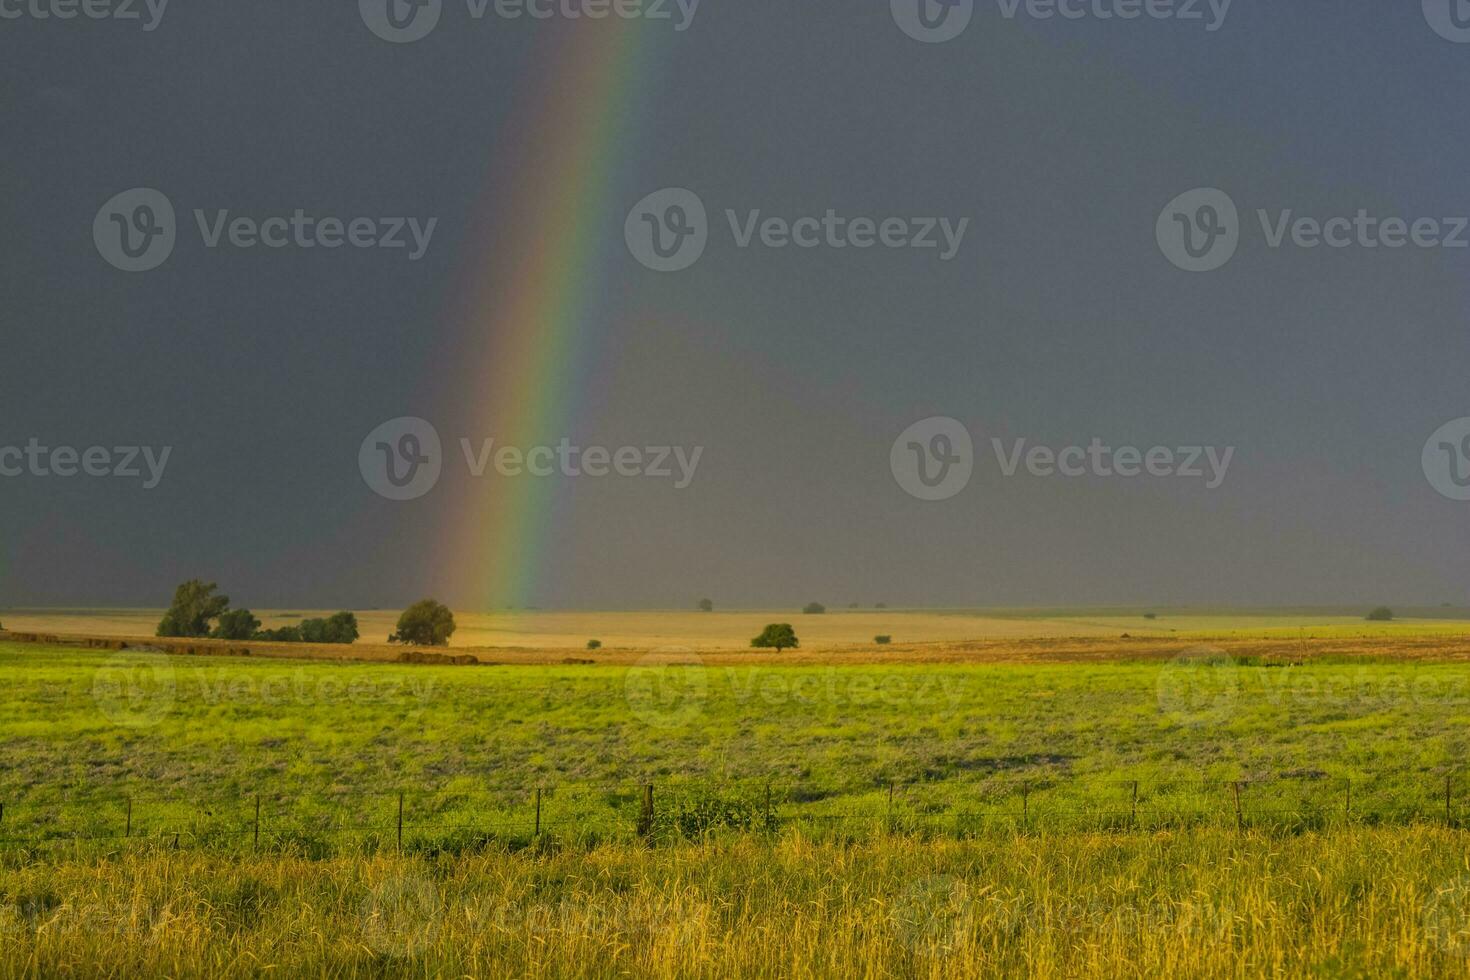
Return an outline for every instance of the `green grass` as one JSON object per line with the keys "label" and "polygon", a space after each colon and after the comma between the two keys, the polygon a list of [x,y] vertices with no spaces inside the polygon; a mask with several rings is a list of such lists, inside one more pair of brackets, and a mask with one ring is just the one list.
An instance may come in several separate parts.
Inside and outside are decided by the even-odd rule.
{"label": "green grass", "polygon": [[[445,667],[181,657],[0,644],[0,978],[120,976],[916,976],[1470,976],[1470,850],[1465,842],[1470,669],[1461,664],[1338,657],[1294,665],[1280,653],[1235,660],[1204,648],[1172,662],[897,666]],[[643,782],[656,785],[655,818],[646,841],[636,834]],[[543,787],[542,836],[533,836],[535,788]],[[397,843],[399,790],[405,791],[403,853]]]}
{"label": "green grass", "polygon": [[1334,823],[1444,819],[1445,776],[1451,775],[1452,817],[1459,820],[1470,784],[1456,774],[1470,743],[1470,669],[1454,664],[1346,661],[1284,667],[1232,662],[804,667],[741,666],[636,668],[574,666],[447,668],[114,654],[0,645],[5,737],[0,743],[0,837],[15,846],[38,837],[121,835],[131,800],[134,835],[229,847],[253,840],[255,798],[260,797],[266,839],[323,853],[396,841],[398,793],[405,792],[406,840],[429,850],[489,837],[530,840],[536,788],[543,788],[543,829],[561,837],[627,838],[639,816],[641,784],[655,784],[660,814],[718,812],[773,814],[844,834],[891,826],[957,834],[1018,826],[1070,829],[1210,823],[1234,825],[1234,782],[1242,781],[1242,820],[1252,825],[1324,826]]}

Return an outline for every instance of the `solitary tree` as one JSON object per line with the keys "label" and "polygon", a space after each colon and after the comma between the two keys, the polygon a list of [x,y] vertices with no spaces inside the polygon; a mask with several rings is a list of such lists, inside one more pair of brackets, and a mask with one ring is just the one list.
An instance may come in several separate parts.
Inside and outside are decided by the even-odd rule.
{"label": "solitary tree", "polygon": [[808,615],[819,614],[824,614],[826,611],[826,607],[820,603],[814,602],[804,607],[803,612]]}
{"label": "solitary tree", "polygon": [[389,642],[423,646],[446,646],[456,629],[453,613],[445,606],[432,599],[425,599],[409,607],[401,616],[397,625],[397,631],[389,637]]}
{"label": "solitary tree", "polygon": [[714,608],[714,604],[712,600],[708,598],[704,598],[699,601],[698,606],[699,610],[703,612],[712,612]]}
{"label": "solitary tree", "polygon": [[788,624],[770,624],[765,627],[761,635],[753,639],[751,644],[753,648],[764,649],[776,649],[778,653],[788,648],[795,649],[799,647],[799,641],[792,626]]}
{"label": "solitary tree", "polygon": [[1389,607],[1381,606],[1370,612],[1366,618],[1368,621],[1381,622],[1393,621],[1395,617],[1393,612]]}
{"label": "solitary tree", "polygon": [[212,638],[228,640],[248,640],[254,638],[261,625],[260,621],[247,609],[236,609],[223,612],[219,615],[217,625],[211,634]]}
{"label": "solitary tree", "polygon": [[160,637],[207,637],[210,633],[210,622],[220,617],[229,608],[229,597],[216,594],[218,586],[214,583],[206,583],[196,579],[181,584],[176,590],[173,602],[158,626],[156,635]]}

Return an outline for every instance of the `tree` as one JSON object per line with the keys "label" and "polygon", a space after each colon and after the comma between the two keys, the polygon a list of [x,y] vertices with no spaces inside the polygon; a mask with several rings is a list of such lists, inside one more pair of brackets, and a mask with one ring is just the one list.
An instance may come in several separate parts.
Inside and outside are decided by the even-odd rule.
{"label": "tree", "polygon": [[197,579],[182,583],[176,590],[173,602],[158,626],[156,635],[160,637],[207,637],[210,633],[210,622],[220,617],[229,607],[229,596],[216,595],[217,583],[205,583]]}
{"label": "tree", "polygon": [[247,609],[236,609],[223,612],[219,615],[217,625],[211,634],[212,638],[227,640],[249,640],[254,638],[262,623]]}
{"label": "tree", "polygon": [[794,649],[799,648],[799,641],[792,626],[788,624],[770,624],[765,627],[761,635],[752,640],[751,647],[761,649],[776,649],[778,653],[788,648]]}
{"label": "tree", "polygon": [[588,641],[586,648],[590,651],[598,650],[602,648],[602,641],[595,639],[593,639]]}
{"label": "tree", "polygon": [[820,603],[814,602],[805,606],[802,613],[810,615],[825,614],[826,610],[825,606]]}
{"label": "tree", "polygon": [[346,645],[354,643],[360,636],[357,619],[352,612],[342,611],[329,618],[327,622],[328,628],[329,642]]}
{"label": "tree", "polygon": [[263,630],[256,633],[253,639],[266,642],[293,643],[302,643],[302,632],[300,626],[287,626],[273,630]]}
{"label": "tree", "polygon": [[889,645],[892,641],[891,635],[879,635],[875,637],[875,643],[879,645]]}
{"label": "tree", "polygon": [[1381,606],[1370,612],[1366,618],[1368,621],[1379,622],[1386,622],[1393,621],[1395,617],[1393,612],[1389,607]]}
{"label": "tree", "polygon": [[454,616],[448,608],[432,599],[425,599],[409,607],[401,616],[397,625],[397,630],[389,639],[390,643],[424,646],[447,646],[449,639],[456,630]]}
{"label": "tree", "polygon": [[312,619],[303,621],[300,628],[301,642],[320,644],[339,644],[348,645],[356,641],[359,636],[358,624],[355,615],[350,612],[340,612],[327,619]]}
{"label": "tree", "polygon": [[714,604],[712,600],[708,598],[704,598],[699,601],[698,606],[699,610],[706,613],[714,611]]}

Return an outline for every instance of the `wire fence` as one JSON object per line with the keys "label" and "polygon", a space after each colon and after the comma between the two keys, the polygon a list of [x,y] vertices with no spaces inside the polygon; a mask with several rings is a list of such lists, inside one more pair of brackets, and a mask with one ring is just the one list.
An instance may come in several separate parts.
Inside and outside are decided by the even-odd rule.
{"label": "wire fence", "polygon": [[767,833],[794,828],[817,834],[905,833],[965,837],[990,833],[1125,832],[1206,827],[1288,830],[1433,822],[1455,828],[1470,826],[1470,785],[1456,771],[1344,779],[1289,774],[1240,780],[1141,781],[1069,779],[975,783],[926,781],[832,788],[773,780],[711,781],[673,779],[624,784],[565,783],[486,794],[423,787],[361,791],[350,788],[312,795],[234,792],[207,794],[79,790],[33,786],[22,792],[0,790],[0,851],[40,852],[71,845],[304,851],[317,854],[340,850],[457,851],[492,846],[523,847],[581,840],[658,842],[724,833]]}

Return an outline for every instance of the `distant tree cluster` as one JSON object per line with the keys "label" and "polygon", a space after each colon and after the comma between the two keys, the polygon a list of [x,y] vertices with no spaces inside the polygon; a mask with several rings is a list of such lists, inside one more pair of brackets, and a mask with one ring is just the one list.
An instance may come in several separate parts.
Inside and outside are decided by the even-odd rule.
{"label": "distant tree cluster", "polygon": [[356,616],[350,612],[340,612],[326,619],[307,619],[298,625],[257,632],[252,638],[272,642],[324,644],[351,644],[360,637]]}
{"label": "distant tree cluster", "polygon": [[209,638],[235,641],[252,640],[275,642],[351,645],[359,636],[357,620],[352,612],[340,612],[327,619],[309,619],[297,625],[274,630],[262,630],[260,621],[249,609],[231,609],[229,596],[218,593],[218,584],[195,579],[178,586],[172,603],[157,627],[156,636],[172,638]]}
{"label": "distant tree cluster", "polygon": [[1386,622],[1393,621],[1395,617],[1394,613],[1389,607],[1381,606],[1371,611],[1366,618],[1368,621],[1379,622]]}
{"label": "distant tree cluster", "polygon": [[818,615],[826,613],[826,608],[823,604],[816,602],[811,602],[803,608],[803,613],[809,615]]}

